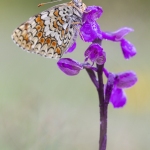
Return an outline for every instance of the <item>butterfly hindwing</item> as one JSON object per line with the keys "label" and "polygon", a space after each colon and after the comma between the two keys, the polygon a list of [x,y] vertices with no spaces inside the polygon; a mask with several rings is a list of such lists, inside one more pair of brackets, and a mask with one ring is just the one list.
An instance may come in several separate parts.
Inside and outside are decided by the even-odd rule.
{"label": "butterfly hindwing", "polygon": [[67,49],[72,45],[76,38],[77,31],[72,24],[73,22],[72,18],[70,17],[73,12],[71,7],[70,7],[66,4],[62,4],[53,7],[39,14],[32,17],[26,22],[22,24],[16,29],[14,31],[12,35],[12,38],[17,45],[27,51],[33,53],[39,54],[46,57],[51,58],[60,58]]}

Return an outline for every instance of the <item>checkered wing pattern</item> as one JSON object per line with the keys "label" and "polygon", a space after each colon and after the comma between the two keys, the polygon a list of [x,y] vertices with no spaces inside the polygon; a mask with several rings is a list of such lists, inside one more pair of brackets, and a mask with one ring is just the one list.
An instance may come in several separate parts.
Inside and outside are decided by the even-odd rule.
{"label": "checkered wing pattern", "polygon": [[62,4],[53,7],[39,14],[32,17],[26,22],[22,24],[16,29],[14,31],[12,35],[12,38],[15,43],[20,47],[26,51],[50,58],[60,58],[63,54],[74,42],[76,38],[77,34],[77,27],[76,29],[74,25],[73,27],[73,21],[72,17],[69,16],[73,15],[73,12],[72,7],[71,7],[66,4]]}

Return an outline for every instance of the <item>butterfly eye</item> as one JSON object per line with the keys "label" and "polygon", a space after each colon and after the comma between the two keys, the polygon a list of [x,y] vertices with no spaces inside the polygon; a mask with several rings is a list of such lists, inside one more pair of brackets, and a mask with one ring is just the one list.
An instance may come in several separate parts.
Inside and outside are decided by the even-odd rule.
{"label": "butterfly eye", "polygon": [[82,2],[78,3],[78,7],[82,7],[82,3],[80,3]]}

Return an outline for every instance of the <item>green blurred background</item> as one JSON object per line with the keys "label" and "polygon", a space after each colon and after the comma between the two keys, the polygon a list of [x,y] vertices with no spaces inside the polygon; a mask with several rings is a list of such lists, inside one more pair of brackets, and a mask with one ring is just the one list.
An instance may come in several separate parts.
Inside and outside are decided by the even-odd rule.
{"label": "green blurred background", "polygon": [[[0,42],[1,46],[0,51],[0,126],[0,150],[98,150],[99,128],[99,115],[98,98],[96,90],[92,84],[86,72],[82,71],[78,76],[71,77],[64,75],[57,67],[56,60],[46,59],[37,55],[27,53],[23,51],[13,43],[10,37],[14,29],[30,17],[52,6],[66,1],[54,3],[50,5],[46,5],[37,9],[37,4],[46,1],[36,0],[32,1],[28,0],[0,0]],[[133,88],[126,90],[128,101],[126,106],[122,109],[113,109],[112,105],[109,106],[108,123],[108,145],[107,150],[150,150],[150,144],[150,69],[150,0],[91,0],[85,0],[86,5],[99,5],[103,7],[104,12],[99,21],[102,31],[114,31],[121,27],[126,26],[134,28],[135,32],[129,34],[126,38],[136,46],[137,50],[137,56],[132,59],[127,61],[123,59],[119,44],[106,41],[102,42],[107,54],[107,60],[106,67],[113,72],[120,72],[128,70],[133,70],[137,73],[139,81]],[[77,48],[72,54],[68,54],[63,57],[70,57],[82,62],[84,58],[83,54],[88,45],[78,38],[77,43]]]}

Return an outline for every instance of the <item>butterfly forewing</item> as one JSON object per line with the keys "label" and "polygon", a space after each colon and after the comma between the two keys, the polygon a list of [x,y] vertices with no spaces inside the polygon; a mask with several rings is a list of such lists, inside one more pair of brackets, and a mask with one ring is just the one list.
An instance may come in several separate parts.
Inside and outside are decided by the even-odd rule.
{"label": "butterfly forewing", "polygon": [[60,58],[63,54],[74,42],[76,38],[77,34],[77,27],[73,26],[73,22],[75,21],[74,16],[73,8],[70,6],[66,4],[62,4],[53,7],[37,15],[32,17],[26,22],[22,24],[16,29],[14,31],[12,35],[12,38],[17,45],[27,51],[33,53],[39,54],[46,57],[51,58]]}

